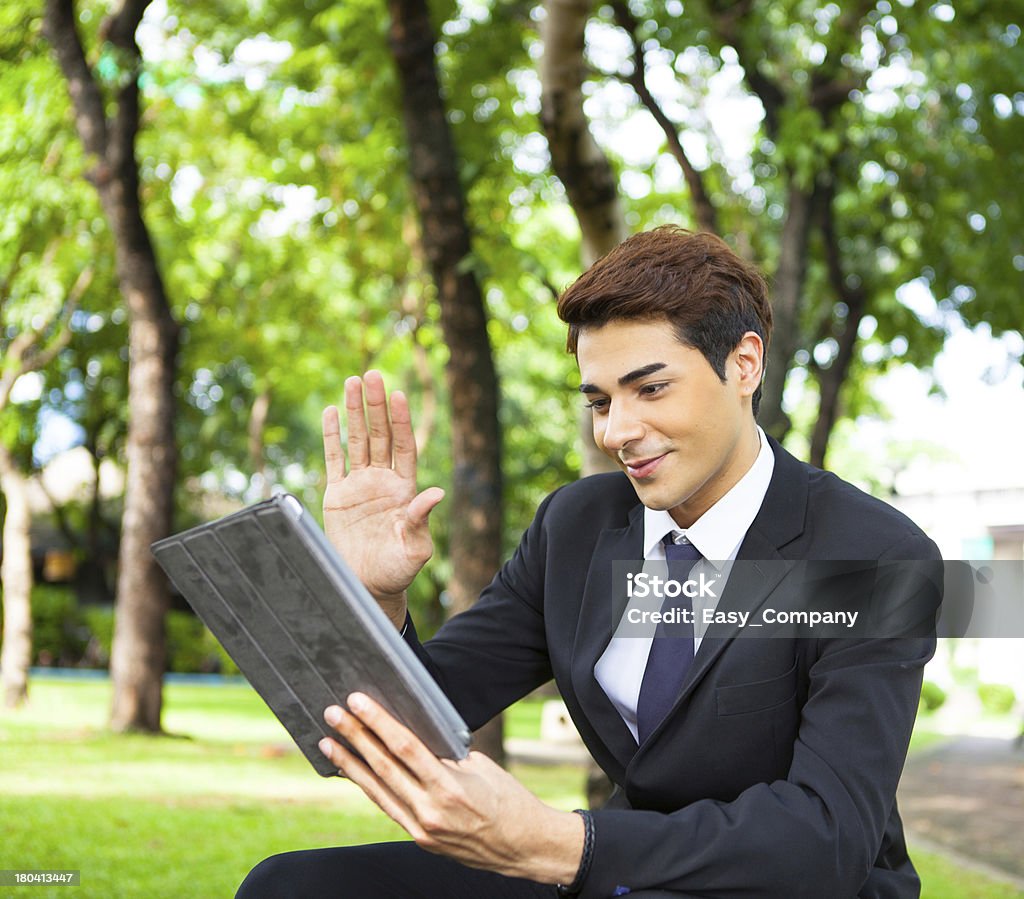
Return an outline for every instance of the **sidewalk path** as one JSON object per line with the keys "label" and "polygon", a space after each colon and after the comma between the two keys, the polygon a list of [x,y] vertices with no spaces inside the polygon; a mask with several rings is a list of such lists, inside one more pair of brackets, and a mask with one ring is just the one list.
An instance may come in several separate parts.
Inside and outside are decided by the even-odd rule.
{"label": "sidewalk path", "polygon": [[1024,750],[1015,748],[1012,740],[963,736],[911,756],[908,760],[898,792],[899,807],[909,834],[908,841],[913,845],[914,839],[947,848],[957,855],[972,859],[1009,876],[1020,887],[1024,887]]}
{"label": "sidewalk path", "polygon": [[589,753],[581,742],[566,742],[534,740],[506,737],[504,743],[505,751],[510,762],[539,765],[553,765],[564,764],[586,766],[590,759]]}

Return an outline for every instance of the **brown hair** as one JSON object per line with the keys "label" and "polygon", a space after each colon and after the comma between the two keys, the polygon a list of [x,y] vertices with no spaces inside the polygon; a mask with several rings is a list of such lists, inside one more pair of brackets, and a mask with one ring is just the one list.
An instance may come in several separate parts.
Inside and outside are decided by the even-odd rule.
{"label": "brown hair", "polygon": [[[767,353],[772,329],[772,316],[766,281],[756,267],[737,256],[724,241],[711,233],[694,233],[670,224],[634,235],[596,262],[562,293],[557,306],[558,316],[568,324],[567,350],[575,355],[580,332],[587,327],[599,327],[613,320],[666,318],[674,327],[680,343],[699,350],[724,383],[725,360],[748,330],[760,335]],[[760,385],[752,398],[752,410],[756,416],[762,391]]]}

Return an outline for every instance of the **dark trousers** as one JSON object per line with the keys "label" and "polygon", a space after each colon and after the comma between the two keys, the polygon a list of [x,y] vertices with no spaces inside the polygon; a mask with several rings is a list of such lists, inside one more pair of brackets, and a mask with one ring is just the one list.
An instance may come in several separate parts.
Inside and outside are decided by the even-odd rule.
{"label": "dark trousers", "polygon": [[[250,871],[237,892],[236,899],[361,899],[535,899],[556,899],[556,887],[466,867],[445,857],[429,853],[410,842],[400,842],[291,852],[269,857]],[[656,890],[642,890],[630,893],[630,899],[686,899],[686,894]]]}
{"label": "dark trousers", "polygon": [[411,842],[403,842],[289,852],[267,858],[248,873],[236,895],[237,899],[374,899],[556,899],[556,887],[470,868],[444,857],[426,852]]}

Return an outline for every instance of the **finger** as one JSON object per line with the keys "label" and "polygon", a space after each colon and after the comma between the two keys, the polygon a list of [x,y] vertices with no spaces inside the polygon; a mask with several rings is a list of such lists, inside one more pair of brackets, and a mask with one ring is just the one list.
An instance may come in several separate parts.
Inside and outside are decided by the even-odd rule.
{"label": "finger", "polygon": [[339,413],[336,406],[331,405],[324,409],[322,417],[322,426],[327,480],[328,484],[339,482],[345,478],[345,462],[344,453],[341,446]]}
{"label": "finger", "polygon": [[365,795],[415,839],[420,840],[425,837],[425,833],[411,810],[374,772],[366,763],[336,741],[324,737],[319,744],[320,751],[340,770],[338,771],[362,789]]}
{"label": "finger", "polygon": [[392,464],[392,432],[388,414],[387,397],[383,378],[379,371],[368,371],[364,377],[369,427],[369,464],[373,467],[391,468]]}
{"label": "finger", "polygon": [[412,500],[407,508],[406,514],[409,521],[413,526],[420,527],[426,525],[430,513],[444,498],[445,494],[444,490],[438,487],[431,487],[423,491]]}
{"label": "finger", "polygon": [[400,476],[416,480],[417,450],[411,420],[408,401],[403,392],[394,390],[391,395],[391,429],[394,453],[394,469]]}
{"label": "finger", "polygon": [[[349,741],[377,771],[378,759],[383,758],[384,764],[393,763],[395,759],[410,772],[409,783],[421,790],[425,786],[435,783],[445,771],[437,758],[416,735],[396,719],[378,703],[362,693],[352,693],[347,700],[351,715],[342,717],[354,718],[362,724],[353,735],[359,742]],[[406,800],[414,799],[414,793],[400,792]],[[366,741],[366,735],[370,735],[374,739]],[[348,734],[338,728],[348,740]],[[371,755],[367,757],[363,745]]]}
{"label": "finger", "polygon": [[359,468],[366,468],[369,464],[369,454],[368,441],[363,403],[363,382],[359,377],[355,376],[346,379],[344,387],[348,437],[347,442],[348,456],[350,471]]}
{"label": "finger", "polygon": [[332,706],[325,710],[324,719],[349,745],[380,780],[408,806],[412,807],[417,799],[423,795],[422,785],[400,759],[395,757],[372,730],[353,714],[338,706]]}

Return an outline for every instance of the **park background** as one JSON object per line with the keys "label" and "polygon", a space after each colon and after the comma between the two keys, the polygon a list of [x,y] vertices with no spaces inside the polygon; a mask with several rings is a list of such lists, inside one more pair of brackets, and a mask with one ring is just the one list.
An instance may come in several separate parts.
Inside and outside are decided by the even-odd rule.
{"label": "park background", "polygon": [[[232,673],[231,663],[166,584],[147,551],[150,541],[285,488],[316,509],[324,480],[318,434],[320,409],[339,398],[344,377],[374,367],[410,395],[421,453],[421,483],[445,486],[449,496],[433,518],[437,550],[411,597],[424,632],[473,601],[551,488],[597,468],[554,304],[561,287],[631,232],[670,222],[718,233],[770,275],[777,315],[760,422],[800,457],[829,468],[910,512],[952,559],[1024,558],[1024,507],[1021,300],[1024,277],[1024,67],[1019,4],[996,2],[581,2],[368,0],[232,3],[7,1],[0,10],[0,466],[3,614],[0,810],[0,868],[81,868],[84,895],[227,896],[250,866],[268,852],[398,836],[348,785],[320,782],[245,685],[175,680],[202,672]],[[1012,753],[1024,686],[1019,640],[943,644],[933,664],[911,762],[932,771],[935,795],[952,779],[942,748],[977,739],[996,754],[997,788],[948,798],[964,821],[990,822],[975,845],[1009,849],[986,860],[964,840],[918,838],[926,896],[1022,896],[1018,826],[1024,817],[1022,755]],[[534,697],[482,733],[481,743],[549,801],[571,808],[584,801],[584,767],[536,763],[545,697]]]}

